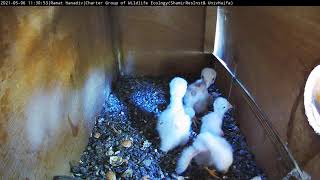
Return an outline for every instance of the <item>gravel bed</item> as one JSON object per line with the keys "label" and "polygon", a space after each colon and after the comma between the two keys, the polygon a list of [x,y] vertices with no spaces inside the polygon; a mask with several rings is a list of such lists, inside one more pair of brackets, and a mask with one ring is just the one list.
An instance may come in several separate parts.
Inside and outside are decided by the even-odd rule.
{"label": "gravel bed", "polygon": [[[97,118],[88,144],[81,157],[79,162],[71,165],[71,171],[77,179],[152,179],[180,179],[183,177],[186,179],[213,179],[206,170],[192,162],[187,171],[179,177],[174,173],[177,159],[184,147],[179,147],[165,154],[159,150],[159,138],[155,129],[158,115],[165,109],[169,102],[169,89],[168,85],[172,77],[155,78],[142,76],[138,77],[125,76],[119,78],[111,94],[105,102],[103,110]],[[231,144],[234,150],[234,163],[230,168],[228,173],[224,175],[219,174],[220,179],[250,179],[255,176],[261,176],[264,180],[266,177],[262,170],[257,166],[254,160],[254,156],[250,151],[246,143],[245,137],[241,133],[233,116],[232,109],[225,116],[223,126],[225,137]],[[200,128],[193,126],[190,140],[188,144],[191,144]],[[221,95],[219,90],[212,85],[209,89],[210,94]],[[188,82],[193,82],[195,79],[187,78]]]}

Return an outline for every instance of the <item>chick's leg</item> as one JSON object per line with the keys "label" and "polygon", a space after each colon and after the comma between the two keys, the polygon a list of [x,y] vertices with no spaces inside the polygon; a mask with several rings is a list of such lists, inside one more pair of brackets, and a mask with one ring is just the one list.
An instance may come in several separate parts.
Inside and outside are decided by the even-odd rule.
{"label": "chick's leg", "polygon": [[192,118],[192,122],[195,127],[198,128],[198,126],[200,123],[199,119],[195,116]]}
{"label": "chick's leg", "polygon": [[212,176],[216,178],[221,179],[218,175],[217,176],[216,170],[212,169],[213,170],[209,169],[207,166],[203,168]]}

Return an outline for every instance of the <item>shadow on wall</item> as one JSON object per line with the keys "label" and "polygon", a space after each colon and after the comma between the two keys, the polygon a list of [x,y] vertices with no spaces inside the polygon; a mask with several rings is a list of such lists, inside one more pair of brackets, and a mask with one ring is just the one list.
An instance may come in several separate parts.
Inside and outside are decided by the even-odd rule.
{"label": "shadow on wall", "polygon": [[0,175],[5,179],[47,179],[56,174],[69,174],[69,162],[78,158],[87,142],[88,137],[95,120],[94,116],[102,107],[103,101],[110,92],[110,86],[112,70],[114,63],[109,40],[109,31],[104,23],[108,21],[104,8],[89,8],[85,10],[80,8],[54,7],[30,7],[22,8],[0,7],[0,14],[0,109]]}

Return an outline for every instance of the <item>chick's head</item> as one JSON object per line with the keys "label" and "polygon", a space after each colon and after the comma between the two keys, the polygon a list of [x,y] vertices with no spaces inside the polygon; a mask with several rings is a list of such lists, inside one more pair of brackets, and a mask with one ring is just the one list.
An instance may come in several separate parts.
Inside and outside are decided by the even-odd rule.
{"label": "chick's head", "polygon": [[172,79],[169,85],[170,89],[170,95],[176,97],[181,97],[181,98],[185,95],[187,88],[187,81],[184,79],[180,77],[176,77]]}
{"label": "chick's head", "polygon": [[217,97],[213,104],[214,110],[215,111],[221,112],[224,113],[228,110],[232,108],[232,106],[228,101],[228,100],[222,97],[218,97],[218,99]]}
{"label": "chick's head", "polygon": [[215,70],[211,68],[204,68],[201,73],[201,79],[205,82],[206,86],[207,89],[211,84],[213,84],[215,82],[216,76],[217,74]]}

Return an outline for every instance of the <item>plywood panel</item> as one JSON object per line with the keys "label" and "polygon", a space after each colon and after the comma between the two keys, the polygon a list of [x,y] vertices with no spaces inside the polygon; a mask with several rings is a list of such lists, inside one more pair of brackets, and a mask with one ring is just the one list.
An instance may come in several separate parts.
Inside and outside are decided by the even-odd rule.
{"label": "plywood panel", "polygon": [[112,75],[114,63],[110,40],[110,33],[108,25],[108,19],[105,8],[29,7],[18,8],[0,7],[0,112],[0,179],[51,179],[55,175],[69,174],[69,161],[80,159],[80,154],[87,143],[96,112],[102,107],[103,100],[110,90],[109,86]]}
{"label": "plywood panel", "polygon": [[172,73],[181,73],[186,71],[198,73],[201,69],[206,61],[203,51],[205,26],[205,7],[118,7],[113,9],[113,16],[115,19],[114,27],[120,31],[118,38],[119,43],[121,47],[121,58],[122,72],[126,74],[138,74],[161,75]]}
{"label": "plywood panel", "polygon": [[313,175],[313,177],[320,177],[316,174],[318,174],[320,170],[320,167],[318,166],[320,162],[320,155],[318,152],[318,154],[308,161],[308,162],[305,166],[305,168],[309,173]]}
{"label": "plywood panel", "polygon": [[[309,126],[302,106],[303,97],[299,95],[304,85],[307,73],[310,72],[314,65],[320,63],[319,52],[320,46],[319,42],[320,38],[320,9],[315,7],[223,7],[223,18],[225,34],[222,38],[224,42],[222,57],[228,64],[237,63],[238,65],[237,71],[238,77],[252,94],[256,101],[266,113],[272,124],[279,133],[282,140],[289,143],[289,147],[300,164],[304,165],[318,153],[320,149],[320,141],[319,136],[315,135]],[[313,177],[319,177],[320,174],[313,174]]]}
{"label": "plywood panel", "polygon": [[215,36],[216,30],[217,10],[217,7],[215,6],[207,6],[206,9],[205,26],[204,43],[204,52],[207,53],[212,53],[214,49]]}

